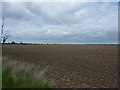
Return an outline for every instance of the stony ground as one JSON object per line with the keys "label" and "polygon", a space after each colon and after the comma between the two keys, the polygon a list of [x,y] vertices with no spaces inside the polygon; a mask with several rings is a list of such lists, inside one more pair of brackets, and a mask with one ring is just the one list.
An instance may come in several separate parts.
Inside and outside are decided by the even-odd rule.
{"label": "stony ground", "polygon": [[41,73],[40,77],[41,77],[46,81],[54,84],[58,87],[65,88],[74,88],[72,87],[79,88],[113,88],[118,87],[118,62],[118,46],[114,45],[4,45],[3,48],[3,57],[8,57],[18,61],[25,62],[34,63],[36,66],[39,65],[41,69]]}

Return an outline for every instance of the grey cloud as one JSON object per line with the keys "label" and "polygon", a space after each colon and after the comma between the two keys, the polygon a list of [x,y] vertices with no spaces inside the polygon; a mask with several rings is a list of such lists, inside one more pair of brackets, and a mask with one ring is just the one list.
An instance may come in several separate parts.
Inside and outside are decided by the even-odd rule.
{"label": "grey cloud", "polygon": [[48,42],[71,43],[78,43],[82,42],[83,43],[91,42],[96,42],[100,43],[104,42],[117,42],[117,6],[111,3],[105,3],[101,4],[97,3],[5,3],[4,5],[5,7],[3,12],[4,12],[6,19],[6,23],[7,27],[11,33],[11,37],[9,41],[13,40],[20,41],[20,40],[25,41],[29,41],[34,42],[32,41],[41,42]]}

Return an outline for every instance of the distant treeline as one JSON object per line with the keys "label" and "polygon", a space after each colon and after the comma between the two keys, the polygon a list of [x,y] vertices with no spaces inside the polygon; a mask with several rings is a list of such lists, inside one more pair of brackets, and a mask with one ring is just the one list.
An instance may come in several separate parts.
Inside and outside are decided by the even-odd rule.
{"label": "distant treeline", "polygon": [[[43,44],[43,43],[23,43],[24,42],[17,43],[13,41],[14,42],[8,43],[1,43],[4,44],[16,44],[29,45],[43,45]],[[47,44],[49,43],[44,43],[44,44]]]}
{"label": "distant treeline", "polygon": [[[8,43],[4,43],[5,44],[13,44],[22,45],[20,44],[25,45],[41,45],[46,44],[44,45],[48,44],[47,45],[50,43],[22,43],[24,42],[17,43],[13,41],[14,42]],[[120,44],[57,44],[60,45],[120,45]],[[56,43],[52,43],[55,45],[56,45]],[[3,44],[3,43],[2,43],[2,44]]]}

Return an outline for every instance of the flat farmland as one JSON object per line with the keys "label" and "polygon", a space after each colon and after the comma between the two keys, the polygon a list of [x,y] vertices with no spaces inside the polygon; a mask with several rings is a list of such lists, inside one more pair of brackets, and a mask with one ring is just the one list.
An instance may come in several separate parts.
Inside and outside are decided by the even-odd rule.
{"label": "flat farmland", "polygon": [[56,87],[67,88],[74,88],[72,87],[79,88],[117,88],[118,86],[118,46],[116,45],[58,45],[60,44],[53,45],[47,44],[49,45],[4,45],[3,48],[3,57],[8,57],[13,59],[17,61],[33,63],[37,66],[37,65],[41,66],[39,67],[44,70],[45,68],[45,72],[43,74],[43,79],[44,77],[46,81],[53,83],[55,83]]}

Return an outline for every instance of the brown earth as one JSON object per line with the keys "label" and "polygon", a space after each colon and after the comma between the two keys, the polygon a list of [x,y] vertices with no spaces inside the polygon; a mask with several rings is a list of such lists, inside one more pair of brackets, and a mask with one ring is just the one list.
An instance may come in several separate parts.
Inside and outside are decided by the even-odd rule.
{"label": "brown earth", "polygon": [[44,72],[43,76],[44,80],[49,81],[47,82],[55,83],[56,86],[62,88],[74,88],[72,87],[79,88],[117,88],[118,86],[118,46],[116,45],[4,45],[3,48],[3,57],[5,57],[6,56],[19,61],[33,63],[40,66],[43,70]]}

